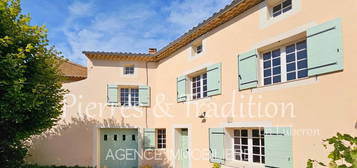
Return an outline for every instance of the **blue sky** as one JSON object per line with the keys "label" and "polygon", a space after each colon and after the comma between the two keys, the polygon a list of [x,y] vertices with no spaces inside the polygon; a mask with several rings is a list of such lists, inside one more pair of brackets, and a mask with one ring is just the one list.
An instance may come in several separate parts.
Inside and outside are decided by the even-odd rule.
{"label": "blue sky", "polygon": [[161,48],[204,20],[220,9],[229,4],[232,0],[22,0],[22,8],[24,14],[30,13],[32,19],[31,24],[44,25],[49,29],[48,37],[52,45],[55,45],[58,50],[62,52],[65,57],[77,63],[84,65],[86,64],[86,57],[80,52],[85,51],[137,52],[142,52],[146,53],[148,48]]}

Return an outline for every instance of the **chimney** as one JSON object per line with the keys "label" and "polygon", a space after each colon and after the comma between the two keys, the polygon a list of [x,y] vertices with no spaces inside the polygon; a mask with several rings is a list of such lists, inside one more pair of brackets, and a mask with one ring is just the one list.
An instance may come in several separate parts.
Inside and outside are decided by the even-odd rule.
{"label": "chimney", "polygon": [[157,50],[156,48],[149,48],[148,51],[149,54],[156,54]]}

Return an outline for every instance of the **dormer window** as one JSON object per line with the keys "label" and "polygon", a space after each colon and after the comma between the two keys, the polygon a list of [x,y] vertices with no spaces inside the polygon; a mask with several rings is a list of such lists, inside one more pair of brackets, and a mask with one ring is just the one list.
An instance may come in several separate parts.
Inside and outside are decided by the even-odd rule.
{"label": "dormer window", "polygon": [[199,55],[203,53],[203,47],[202,40],[198,40],[200,41],[196,41],[192,43],[192,47],[191,56],[194,56]]}
{"label": "dormer window", "polygon": [[197,46],[196,49],[196,54],[200,54],[202,51],[202,44],[201,44]]}
{"label": "dormer window", "polygon": [[134,74],[134,66],[128,66],[124,67],[124,75],[130,75]]}
{"label": "dormer window", "polygon": [[292,0],[284,0],[286,1],[281,1],[281,2],[275,5],[271,8],[271,13],[273,18],[277,17],[278,16],[291,10],[292,8]]}

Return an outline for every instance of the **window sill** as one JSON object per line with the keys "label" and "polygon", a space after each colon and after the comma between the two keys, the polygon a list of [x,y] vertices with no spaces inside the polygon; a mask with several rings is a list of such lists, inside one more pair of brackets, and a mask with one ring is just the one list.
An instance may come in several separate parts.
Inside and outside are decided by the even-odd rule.
{"label": "window sill", "polygon": [[137,78],[138,75],[134,73],[135,74],[122,74],[121,77],[126,78]]}
{"label": "window sill", "polygon": [[165,152],[166,150],[166,148],[156,148],[153,150],[161,152]]}
{"label": "window sill", "polygon": [[254,163],[242,161],[228,160],[227,160],[224,166],[224,168],[264,168],[264,164]]}
{"label": "window sill", "polygon": [[186,102],[186,103],[199,102],[203,101],[207,101],[211,100],[211,97],[207,96],[207,97],[196,99],[190,99],[187,101]]}
{"label": "window sill", "polygon": [[118,107],[130,109],[131,108],[140,108],[143,106],[124,106],[117,104],[112,104],[114,103],[110,104],[107,104],[108,107]]}
{"label": "window sill", "polygon": [[318,77],[307,77],[309,78],[305,78],[294,80],[289,81],[281,83],[271,84],[273,85],[260,86],[256,88],[253,88],[252,91],[254,93],[261,93],[261,92],[277,90],[286,88],[290,88],[300,86],[308,85],[313,84],[318,82]]}
{"label": "window sill", "polygon": [[202,52],[198,54],[197,53],[191,54],[189,54],[189,58],[188,56],[189,60],[191,60],[191,61],[204,56],[205,55],[205,51],[202,51]]}

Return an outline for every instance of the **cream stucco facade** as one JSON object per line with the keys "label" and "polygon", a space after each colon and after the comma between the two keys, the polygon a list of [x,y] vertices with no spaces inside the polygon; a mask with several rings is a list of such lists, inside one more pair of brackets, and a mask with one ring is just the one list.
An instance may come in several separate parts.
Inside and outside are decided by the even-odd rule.
{"label": "cream stucco facade", "polygon": [[[357,96],[356,81],[357,67],[355,66],[357,49],[356,45],[357,41],[356,21],[357,13],[357,0],[334,1],[330,0],[293,0],[293,9],[275,18],[269,18],[269,2],[264,1],[216,28],[206,33],[201,37],[179,49],[169,56],[158,61],[88,59],[87,65],[88,73],[87,78],[79,81],[64,83],[63,87],[70,91],[66,97],[62,122],[52,132],[34,139],[29,161],[41,164],[74,165],[82,165],[91,166],[100,165],[100,139],[99,134],[100,128],[137,128],[139,132],[139,150],[143,145],[143,128],[166,128],[166,149],[156,150],[164,156],[164,160],[149,161],[144,159],[139,159],[139,165],[150,164],[155,166],[180,168],[180,164],[167,153],[177,148],[177,129],[182,128],[188,128],[188,146],[191,151],[207,151],[209,147],[209,128],[224,128],[228,132],[236,128],[252,128],[276,126],[291,127],[294,133],[292,137],[293,167],[298,168],[305,167],[306,161],[310,158],[326,161],[326,151],[321,144],[322,140],[332,136],[339,132],[357,136]],[[259,53],[300,40],[306,39],[306,32],[309,28],[340,17],[342,24],[344,70],[335,72],[283,83],[243,90],[238,90],[238,75],[237,56],[253,49],[258,49]],[[217,63],[221,63],[221,94],[197,100],[188,100],[184,102],[177,102],[177,77],[184,75],[193,75],[208,66]],[[124,107],[107,105],[107,84],[123,86],[137,86],[146,85],[151,87],[150,107]],[[196,159],[192,156],[189,160],[189,167],[196,168],[213,166],[207,159]],[[230,167],[261,167],[265,164],[254,164],[227,160],[225,166]],[[192,56],[192,44],[198,41],[202,41],[203,50],[200,54]],[[123,68],[128,65],[134,65],[136,72],[132,75],[123,75]],[[276,114],[258,116],[261,113],[265,114],[268,109],[274,109]],[[206,112],[205,121],[198,117]],[[228,137],[227,144],[231,143]],[[228,149],[231,145],[225,145]],[[229,114],[233,111],[235,115]]]}

